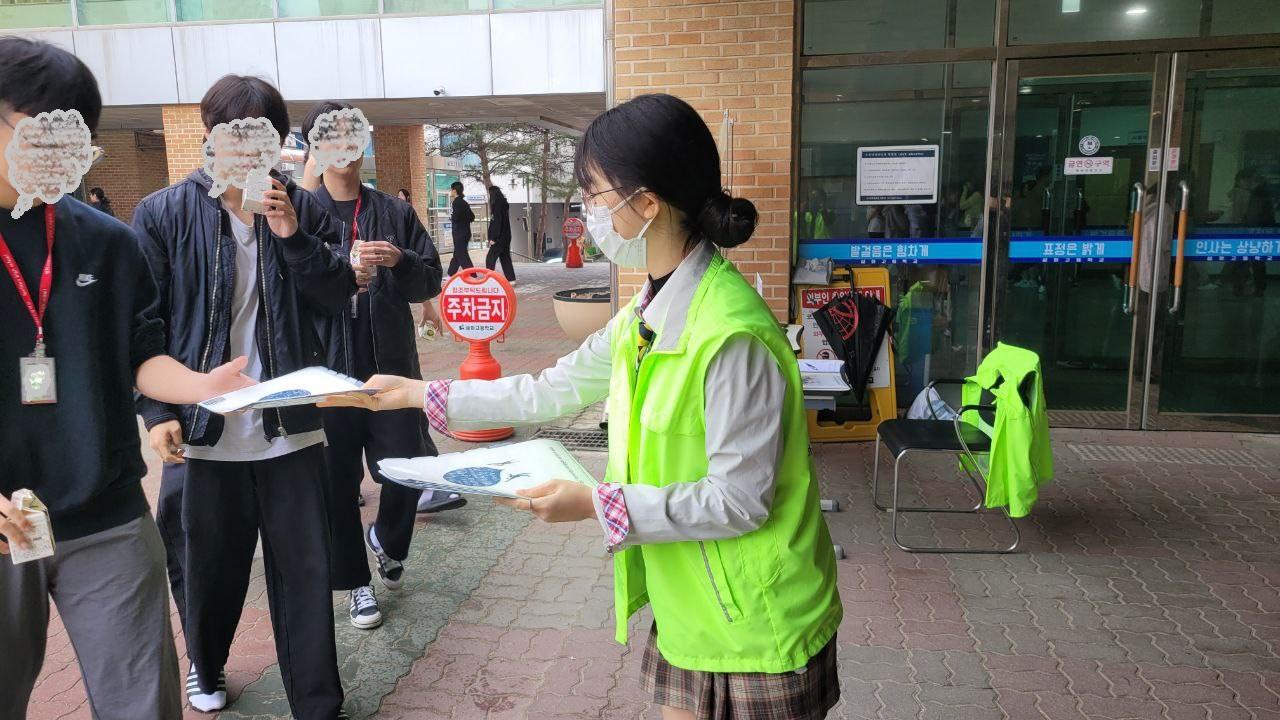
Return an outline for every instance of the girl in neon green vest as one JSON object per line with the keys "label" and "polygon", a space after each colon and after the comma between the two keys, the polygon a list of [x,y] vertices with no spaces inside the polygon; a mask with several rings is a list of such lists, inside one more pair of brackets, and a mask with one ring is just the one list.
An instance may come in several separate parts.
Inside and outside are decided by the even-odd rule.
{"label": "girl in neon green vest", "polygon": [[422,382],[377,375],[369,383],[383,392],[340,400],[376,409],[422,408],[442,432],[545,422],[608,398],[609,460],[604,483],[594,489],[566,481],[549,483],[508,504],[550,522],[598,520],[614,559],[617,640],[626,642],[627,618],[649,604],[655,620],[644,659],[644,684],[667,718],[822,718],[838,699],[834,635],[842,617],[831,538],[820,511],[796,358],[767,305],[716,247],[737,247],[750,238],[758,218],[753,204],[721,190],[720,159],[710,131],[691,106],[673,96],[648,94],[597,116],[582,138],[576,165],[589,233],[615,264],[647,271],[650,280],[607,326],[538,377],[526,375],[487,381]]}

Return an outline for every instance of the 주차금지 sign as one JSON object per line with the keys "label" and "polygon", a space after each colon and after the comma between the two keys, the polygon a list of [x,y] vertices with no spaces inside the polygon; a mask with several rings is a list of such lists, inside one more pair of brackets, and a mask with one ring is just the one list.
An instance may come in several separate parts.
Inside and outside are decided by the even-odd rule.
{"label": "\uc8fc\ucc28\uae08\uc9c0 sign", "polygon": [[445,284],[440,297],[440,312],[442,321],[451,332],[460,339],[472,342],[486,342],[496,339],[506,331],[514,320],[516,306],[515,291],[500,274],[487,270],[467,269],[456,274]]}
{"label": "\uc8fc\ucc28\uae08\uc9c0 sign", "polygon": [[937,202],[938,171],[938,145],[913,145],[909,146],[875,146],[858,148],[857,160],[856,201],[858,205],[912,204],[933,204]]}

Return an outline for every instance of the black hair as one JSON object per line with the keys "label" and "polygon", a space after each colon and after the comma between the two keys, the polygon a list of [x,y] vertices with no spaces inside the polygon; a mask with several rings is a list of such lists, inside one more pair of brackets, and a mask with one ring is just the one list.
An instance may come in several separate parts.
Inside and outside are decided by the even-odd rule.
{"label": "black hair", "polygon": [[310,141],[309,136],[311,131],[319,117],[326,113],[338,110],[350,109],[355,107],[347,102],[335,100],[326,100],[314,106],[310,111],[304,120],[301,128],[302,142],[309,145]]}
{"label": "black hair", "polygon": [[287,106],[279,91],[267,81],[256,77],[228,74],[216,81],[205,94],[200,103],[201,120],[208,131],[218,125],[240,119],[263,117],[267,119],[279,135],[282,144],[289,134],[290,126]]}
{"label": "black hair", "polygon": [[101,200],[106,202],[107,197],[102,187],[94,187],[89,190],[89,196],[95,196]]}
{"label": "black hair", "polygon": [[464,195],[464,186],[460,181],[456,181],[452,183],[449,188],[457,192],[460,197]]}
{"label": "black hair", "polygon": [[0,37],[0,109],[33,115],[57,109],[78,110],[91,132],[96,131],[102,110],[102,100],[96,79],[87,66],[72,53],[48,43],[15,36]]}
{"label": "black hair", "polygon": [[410,190],[403,188],[398,189],[398,194],[403,194],[405,201],[411,201],[412,196]]}
{"label": "black hair", "polygon": [[746,242],[754,232],[758,219],[756,208],[748,199],[732,197],[722,189],[720,159],[711,131],[695,110],[683,100],[667,94],[649,94],[636,97],[597,116],[588,127],[579,145],[575,162],[575,178],[582,187],[588,187],[592,175],[597,174],[624,196],[641,188],[653,192],[681,213],[690,244],[706,239],[721,247],[730,248]]}
{"label": "black hair", "polygon": [[497,185],[492,185],[488,187],[489,195],[489,201],[491,205],[495,204],[500,200],[506,201],[505,195]]}

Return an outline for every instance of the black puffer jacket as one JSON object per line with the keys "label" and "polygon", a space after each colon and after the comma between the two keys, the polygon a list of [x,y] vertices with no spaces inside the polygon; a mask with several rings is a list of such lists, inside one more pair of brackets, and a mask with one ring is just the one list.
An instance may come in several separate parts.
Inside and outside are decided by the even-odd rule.
{"label": "black puffer jacket", "polygon": [[[166,322],[167,353],[194,370],[205,372],[229,359],[235,248],[220,201],[209,196],[210,178],[199,169],[180,182],[145,197],[134,210],[133,227],[156,282],[160,301],[160,316]],[[337,244],[336,227],[314,197],[284,176],[273,174],[286,188],[297,214],[300,229],[290,238],[275,237],[262,217],[256,217],[262,318],[256,327],[266,379],[325,362],[315,331],[314,316],[342,313],[356,287],[353,271],[330,246]],[[180,419],[186,443],[199,446],[215,445],[222,433],[223,419],[193,405],[177,407],[140,397],[137,408],[148,428],[166,420]],[[312,405],[264,411],[263,422],[267,438],[321,429],[320,411]]]}
{"label": "black puffer jacket", "polygon": [[[398,247],[403,255],[395,268],[379,267],[368,287],[375,364],[379,373],[420,378],[415,329],[410,304],[425,302],[437,296],[441,288],[442,270],[437,250],[411,204],[362,185],[357,236],[364,241],[386,241]],[[326,366],[344,373],[353,373],[350,311],[316,317],[316,327],[326,354]],[[331,237],[332,249],[347,263],[350,257],[351,228],[338,218],[334,202],[327,189],[322,186],[314,193],[317,203],[331,213],[330,222],[339,229],[336,237]]]}

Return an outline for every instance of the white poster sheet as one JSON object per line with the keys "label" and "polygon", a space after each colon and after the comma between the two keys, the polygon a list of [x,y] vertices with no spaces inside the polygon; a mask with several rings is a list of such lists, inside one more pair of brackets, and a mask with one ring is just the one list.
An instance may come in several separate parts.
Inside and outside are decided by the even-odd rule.
{"label": "white poster sheet", "polygon": [[877,146],[859,147],[857,153],[856,205],[931,204],[937,203],[939,145],[911,145],[907,146]]}
{"label": "white poster sheet", "polygon": [[375,394],[377,390],[365,389],[360,381],[329,369],[317,366],[303,369],[199,403],[200,407],[217,414],[226,414],[243,410],[255,410],[317,403],[322,399],[331,395],[356,393]]}

